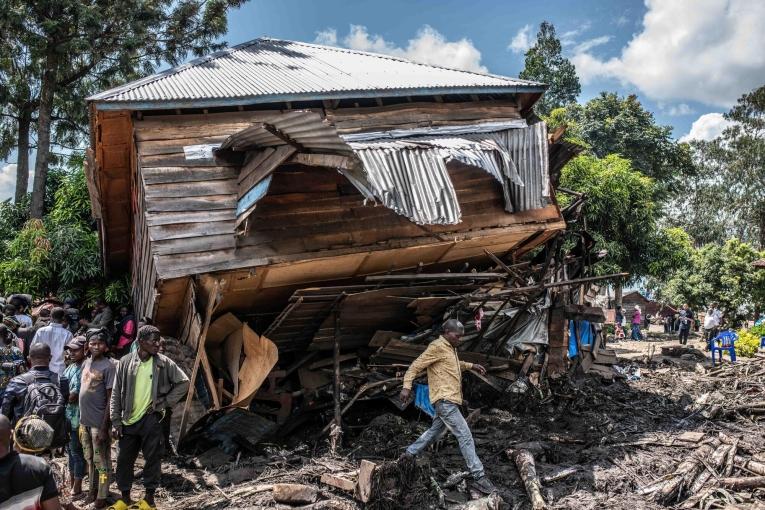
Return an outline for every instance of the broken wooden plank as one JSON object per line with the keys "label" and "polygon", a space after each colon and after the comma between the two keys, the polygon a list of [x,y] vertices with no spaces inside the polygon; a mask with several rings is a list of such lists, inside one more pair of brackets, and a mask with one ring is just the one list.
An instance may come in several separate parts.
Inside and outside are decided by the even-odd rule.
{"label": "broken wooden plank", "polygon": [[360,465],[358,479],[357,488],[358,498],[364,503],[369,502],[372,494],[372,477],[377,466],[373,462],[366,460],[362,460]]}
{"label": "broken wooden plank", "polygon": [[307,504],[314,503],[318,498],[318,491],[314,488],[307,485],[290,483],[278,483],[273,485],[272,494],[274,500],[278,503],[284,503],[293,505],[300,504]]}
{"label": "broken wooden plank", "polygon": [[354,491],[356,487],[356,482],[348,478],[345,478],[334,474],[328,473],[323,473],[320,479],[322,483],[350,492]]}
{"label": "broken wooden plank", "polygon": [[379,275],[367,276],[365,281],[370,282],[395,281],[426,280],[439,279],[481,279],[485,280],[500,279],[506,276],[504,273],[421,273],[417,274],[401,274]]}
{"label": "broken wooden plank", "polygon": [[530,500],[532,509],[535,510],[546,510],[547,506],[541,494],[541,483],[536,473],[536,469],[534,459],[530,452],[520,449],[508,449],[506,452],[509,458],[513,460],[516,466]]}

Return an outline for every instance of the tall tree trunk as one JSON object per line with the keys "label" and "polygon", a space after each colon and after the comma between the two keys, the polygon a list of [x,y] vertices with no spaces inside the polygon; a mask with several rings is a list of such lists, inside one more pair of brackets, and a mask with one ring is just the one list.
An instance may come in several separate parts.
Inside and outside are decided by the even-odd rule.
{"label": "tall tree trunk", "polygon": [[58,62],[58,57],[53,49],[49,49],[46,59],[45,70],[42,77],[38,115],[37,134],[38,139],[35,166],[35,172],[30,213],[30,218],[43,218],[45,192],[50,150],[51,119],[56,81],[56,73]]}
{"label": "tall tree trunk", "polygon": [[29,141],[32,110],[26,104],[20,113],[18,124],[17,165],[17,170],[15,196],[15,203],[20,203],[24,198],[27,192],[29,177]]}
{"label": "tall tree trunk", "polygon": [[623,285],[621,280],[619,280],[615,285],[615,305],[618,306],[622,306]]}

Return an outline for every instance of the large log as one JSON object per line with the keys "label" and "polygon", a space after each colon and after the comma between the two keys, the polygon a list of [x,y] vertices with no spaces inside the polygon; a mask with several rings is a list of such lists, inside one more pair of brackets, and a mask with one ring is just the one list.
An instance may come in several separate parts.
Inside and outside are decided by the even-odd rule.
{"label": "large log", "polygon": [[508,449],[506,452],[509,458],[513,460],[520,476],[524,483],[524,486],[531,502],[532,510],[546,510],[547,506],[541,494],[541,484],[536,472],[534,459],[529,451],[520,449]]}
{"label": "large log", "polygon": [[734,490],[751,489],[765,487],[765,476],[758,476],[754,477],[743,477],[721,478],[716,483],[721,487]]}

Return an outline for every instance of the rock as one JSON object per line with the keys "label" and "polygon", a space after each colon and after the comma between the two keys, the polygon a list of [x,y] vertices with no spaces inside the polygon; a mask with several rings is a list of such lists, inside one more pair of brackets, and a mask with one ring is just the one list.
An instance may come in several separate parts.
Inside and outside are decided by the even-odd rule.
{"label": "rock", "polygon": [[307,485],[287,483],[274,484],[272,493],[274,501],[279,503],[298,504],[305,504],[314,503],[318,497],[318,493],[316,489]]}

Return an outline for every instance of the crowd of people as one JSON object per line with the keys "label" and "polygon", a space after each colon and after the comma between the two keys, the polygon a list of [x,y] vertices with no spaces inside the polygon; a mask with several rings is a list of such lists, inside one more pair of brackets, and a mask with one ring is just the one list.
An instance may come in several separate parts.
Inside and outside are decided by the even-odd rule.
{"label": "crowd of people", "polygon": [[[81,316],[75,302],[47,303],[30,314],[31,304],[25,296],[11,296],[3,308],[0,331],[0,509],[10,501],[22,508],[59,509],[61,487],[57,486],[45,457],[64,451],[68,461],[67,491],[73,501],[82,500],[85,505],[118,510],[150,510],[156,507],[154,495],[160,479],[162,456],[168,451],[170,408],[182,399],[188,389],[189,379],[171,359],[163,355],[160,331],[145,320],[137,322],[127,307],[121,307],[116,321],[110,306],[102,300],[97,302],[89,319]],[[138,453],[143,455],[144,497],[136,502],[130,499]],[[112,462],[112,441],[117,441],[116,470]],[[120,497],[110,497],[110,487],[115,481]]]}
{"label": "crowd of people", "polygon": [[[676,334],[680,343],[686,346],[691,331],[698,328],[696,324],[697,318],[687,303],[675,312],[666,314],[662,320],[665,334]],[[703,337],[707,345],[705,349],[709,350],[713,339],[719,334],[723,321],[723,315],[717,302],[713,302],[705,312],[703,324]],[[630,340],[642,341],[644,337],[641,330],[641,325],[648,329],[650,322],[650,316],[644,317],[639,305],[634,305],[631,321]],[[626,339],[626,315],[621,306],[616,306],[614,322],[616,339]]]}

